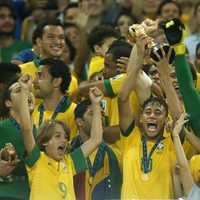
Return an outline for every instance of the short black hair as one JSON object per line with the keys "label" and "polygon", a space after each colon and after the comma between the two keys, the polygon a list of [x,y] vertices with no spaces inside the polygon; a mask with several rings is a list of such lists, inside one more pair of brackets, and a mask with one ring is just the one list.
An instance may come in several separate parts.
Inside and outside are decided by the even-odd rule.
{"label": "short black hair", "polygon": [[63,26],[64,28],[65,29],[69,27],[73,27],[77,29],[79,28],[76,26],[76,24],[69,22],[65,22]]}
{"label": "short black hair", "polygon": [[65,8],[63,12],[64,16],[65,16],[67,10],[71,8],[79,8],[79,4],[76,2],[69,2]]}
{"label": "short black hair", "polygon": [[40,23],[39,23],[34,32],[35,32],[33,38],[32,36],[32,40],[35,39],[36,41],[36,37],[42,38],[44,30],[45,27],[49,25],[57,26],[61,26],[63,29],[64,27],[60,19],[55,18],[53,19],[49,19],[51,20],[44,21]]}
{"label": "short black hair", "polygon": [[1,62],[0,65],[0,83],[9,84],[12,80],[13,78],[18,77],[21,72],[21,68],[17,65],[12,63],[5,62]]}
{"label": "short black hair", "polygon": [[10,88],[14,83],[18,82],[18,81],[20,77],[16,77],[15,79],[14,77],[6,87],[3,92],[2,99],[3,104],[1,105],[0,112],[0,117],[4,117],[2,118],[9,116],[9,110],[7,106],[5,104],[6,101],[9,100],[10,100],[10,96],[11,92]]}
{"label": "short black hair", "polygon": [[75,119],[79,118],[83,119],[83,117],[85,113],[86,112],[88,107],[91,105],[92,105],[92,103],[90,99],[86,99],[84,100],[77,104],[77,105],[74,111]]}
{"label": "short black hair", "polygon": [[177,1],[171,0],[166,0],[162,1],[158,8],[157,13],[157,15],[161,15],[163,7],[167,4],[172,3],[176,5],[179,11],[179,16],[183,15],[182,14],[182,10],[180,5]]}
{"label": "short black hair", "polygon": [[44,65],[47,66],[49,74],[53,77],[51,78],[57,78],[61,77],[62,78],[62,82],[60,86],[60,91],[64,94],[65,94],[69,87],[71,81],[71,77],[70,70],[67,64],[66,64],[61,60],[57,58],[47,58],[40,61],[40,65]]}
{"label": "short black hair", "polygon": [[110,25],[106,24],[100,24],[102,25],[98,25],[93,28],[90,33],[88,37],[88,44],[92,52],[94,52],[94,46],[97,45],[101,45],[102,43],[106,38],[113,37],[117,39],[121,37],[120,36],[118,32]]}
{"label": "short black hair", "polygon": [[132,45],[124,40],[120,39],[115,41],[110,45],[110,46],[106,54],[112,54],[115,60],[119,59],[121,57],[130,57],[130,54],[132,49]]}
{"label": "short black hair", "polygon": [[143,110],[149,105],[152,105],[156,103],[157,105],[162,106],[165,108],[166,116],[168,116],[168,106],[164,98],[161,98],[152,96],[146,100],[145,101],[142,106]]}
{"label": "short black hair", "polygon": [[125,16],[129,17],[132,21],[133,25],[134,24],[138,23],[138,21],[135,15],[134,15],[129,12],[125,11],[121,11],[120,14],[119,12],[115,20],[114,25],[115,27],[118,26],[118,21],[121,16]]}
{"label": "short black hair", "polygon": [[196,45],[195,56],[197,56],[197,53],[200,47],[200,43],[199,43]]}
{"label": "short black hair", "polygon": [[7,3],[6,2],[2,2],[1,4],[0,2],[0,8],[5,7],[7,7],[11,12],[11,14],[14,20],[16,20],[17,16],[16,18],[16,13],[14,9],[11,7],[13,6],[11,6]]}

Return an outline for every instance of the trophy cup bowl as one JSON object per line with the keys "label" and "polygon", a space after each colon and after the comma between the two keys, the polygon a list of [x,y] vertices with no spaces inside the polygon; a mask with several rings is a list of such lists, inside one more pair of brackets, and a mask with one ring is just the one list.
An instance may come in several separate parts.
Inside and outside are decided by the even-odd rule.
{"label": "trophy cup bowl", "polygon": [[[165,43],[155,43],[152,41],[147,45],[146,46],[147,51],[148,49],[148,54],[153,60],[158,61],[158,60],[154,52],[156,52],[162,57],[161,47],[163,47],[164,50],[167,56],[167,54],[171,46]],[[128,38],[131,43],[134,44],[136,43],[136,40],[138,36],[138,34],[142,34],[147,35],[145,31],[145,30],[142,25],[138,24],[133,24],[133,25],[129,27],[128,34]],[[169,63],[170,65],[174,60],[175,56],[175,52],[173,48],[170,56]]]}
{"label": "trophy cup bowl", "polygon": [[4,148],[2,150],[1,155],[1,159],[5,161],[10,162],[16,159],[17,159],[17,155],[14,147],[11,143],[6,143]]}

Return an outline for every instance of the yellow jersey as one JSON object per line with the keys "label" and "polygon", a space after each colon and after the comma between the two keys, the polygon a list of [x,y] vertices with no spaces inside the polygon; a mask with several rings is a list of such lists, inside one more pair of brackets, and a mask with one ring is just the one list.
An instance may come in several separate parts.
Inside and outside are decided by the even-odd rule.
{"label": "yellow jersey", "polygon": [[[38,61],[37,59],[34,59],[34,61],[19,65],[20,66],[22,75],[26,74],[30,74],[34,80],[35,76],[36,78],[36,74],[38,66],[39,66]],[[69,86],[68,93],[69,93],[69,97],[73,100],[71,101],[76,101],[77,96],[76,95],[78,88],[78,84],[77,79],[73,76],[71,76],[71,82]],[[36,98],[36,105],[40,103],[41,103],[41,99]]]}
{"label": "yellow jersey", "polygon": [[189,163],[190,165],[190,169],[195,182],[200,181],[200,155],[196,155],[192,157]]}
{"label": "yellow jersey", "polygon": [[200,73],[197,73],[197,79],[196,84],[196,88],[198,91],[199,93],[200,91]]}
{"label": "yellow jersey", "polygon": [[[61,109],[57,115],[56,114],[56,119],[59,120],[63,121],[67,126],[69,130],[70,134],[70,140],[74,138],[77,134],[78,133],[78,129],[76,125],[75,120],[74,111],[76,107],[76,104],[72,102],[69,98],[66,98],[64,102],[61,107]],[[39,124],[41,112],[41,108],[42,104],[40,104],[36,106],[33,113],[34,122],[37,129],[39,126]],[[42,121],[43,122],[48,119],[51,119],[54,113],[54,111],[48,111],[44,110],[43,112],[43,116]]]}
{"label": "yellow jersey", "polygon": [[88,76],[88,80],[92,74],[96,72],[100,72],[104,67],[104,57],[98,56],[93,56],[91,59],[89,66]]}
{"label": "yellow jersey", "polygon": [[[118,101],[117,96],[122,85],[127,75],[127,74],[123,73],[125,74],[119,74],[114,77],[109,79],[105,79],[104,81],[107,93],[108,93],[110,97],[108,98],[107,96],[106,100],[107,102],[106,111],[106,116],[108,116],[108,121],[109,121],[108,125],[111,126],[118,125],[119,123],[118,103]],[[132,91],[130,96],[129,99],[135,116],[140,114],[139,113],[141,112],[141,108],[137,97],[134,91]],[[117,141],[114,145],[113,143],[112,146],[117,148],[122,151],[122,147],[123,145],[121,141]]]}
{"label": "yellow jersey", "polygon": [[[142,176],[144,173],[142,169],[143,168],[142,159],[143,156],[142,149],[141,133],[138,127],[132,124],[127,131],[131,134],[127,137],[122,136],[125,145],[123,153],[123,180],[121,198],[124,199],[173,199],[174,197],[172,177],[172,172],[176,159],[175,155],[174,146],[171,137],[164,138],[159,144],[153,153],[151,157],[149,162],[148,173],[148,180],[143,180]],[[150,152],[155,143],[151,141],[147,141],[147,156]]]}
{"label": "yellow jersey", "polygon": [[62,160],[58,162],[51,158],[47,156],[44,152],[41,152],[36,144],[33,150],[26,161],[26,167],[28,175],[30,188],[31,190],[30,196],[30,200],[59,200],[63,199],[70,200],[75,200],[75,197],[73,183],[73,176],[87,169],[86,161],[82,152],[81,148],[79,148],[72,153],[64,156]]}

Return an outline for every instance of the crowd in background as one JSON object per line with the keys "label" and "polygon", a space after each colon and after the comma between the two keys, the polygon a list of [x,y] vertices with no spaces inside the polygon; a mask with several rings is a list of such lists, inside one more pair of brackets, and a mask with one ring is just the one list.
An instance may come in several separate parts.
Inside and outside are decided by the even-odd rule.
{"label": "crowd in background", "polygon": [[[200,119],[199,115],[200,69],[200,1],[195,0],[61,0],[0,0],[0,150],[0,200],[44,199],[84,199],[172,199],[185,198],[193,200],[200,200]],[[15,158],[11,157],[10,152],[14,153]]]}

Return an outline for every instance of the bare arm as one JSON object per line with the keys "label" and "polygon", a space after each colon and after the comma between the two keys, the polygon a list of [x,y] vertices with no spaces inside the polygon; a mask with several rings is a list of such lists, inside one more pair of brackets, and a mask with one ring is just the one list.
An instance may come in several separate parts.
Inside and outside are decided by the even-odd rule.
{"label": "bare arm", "polygon": [[24,142],[25,148],[28,154],[30,154],[32,151],[35,145],[35,140],[33,136],[32,129],[33,125],[30,114],[28,102],[29,94],[30,93],[29,89],[32,83],[32,78],[28,73],[20,78],[18,82],[19,82],[21,89],[21,99],[20,106],[21,104],[20,115],[20,125],[23,138]]}
{"label": "bare arm", "polygon": [[89,92],[90,88],[95,87],[95,86],[101,90],[103,92],[104,96],[109,96],[106,90],[106,89],[105,85],[104,80],[99,80],[101,81],[82,81],[79,86],[78,90],[78,94],[82,96],[87,97],[89,96]]}
{"label": "bare arm", "polygon": [[87,5],[83,4],[84,3],[79,3],[79,9],[80,11],[77,17],[76,18],[76,25],[78,26],[79,30],[80,42],[77,49],[77,54],[75,62],[74,71],[77,76],[79,78],[79,82],[80,80],[81,74],[87,58],[89,53],[88,49],[87,38],[86,29],[86,25],[88,21],[88,10]]}
{"label": "bare arm", "polygon": [[157,57],[159,62],[153,61],[157,68],[160,78],[161,83],[165,93],[166,94],[167,102],[169,106],[173,120],[176,121],[180,116],[182,112],[183,114],[183,107],[181,102],[172,83],[170,76],[170,72],[172,68],[169,64],[169,60],[171,53],[171,47],[167,55],[165,53],[163,48],[161,48],[162,55],[162,59],[161,57],[156,51],[155,54]]}
{"label": "bare arm", "polygon": [[90,155],[93,150],[101,143],[102,139],[103,130],[102,125],[102,117],[101,113],[102,109],[100,105],[100,103],[103,97],[103,93],[96,87],[94,87],[90,89],[90,93],[89,93],[91,101],[92,101],[93,113],[92,125],[91,130],[91,135],[89,140],[84,143],[81,147],[83,153],[86,159],[89,155]]}
{"label": "bare arm", "polygon": [[187,116],[184,112],[176,122],[173,130],[172,135],[174,143],[177,160],[180,167],[180,176],[184,191],[185,194],[188,194],[194,184],[194,181],[191,174],[188,162],[186,157],[180,140],[179,135],[182,129],[184,124],[188,122]]}
{"label": "bare arm", "polygon": [[128,74],[131,72],[133,78],[134,76],[134,83],[133,88],[138,98],[141,105],[142,105],[144,101],[150,97],[151,93],[151,86],[152,82],[150,78],[141,70],[142,65],[142,61],[139,66],[137,63],[139,58],[143,59],[145,54],[146,54],[145,46],[150,42],[153,40],[149,37],[142,34],[140,35],[138,35],[137,42],[133,47],[131,53],[129,60],[127,72]]}
{"label": "bare arm", "polygon": [[200,139],[196,136],[195,135],[192,130],[190,131],[185,128],[184,127],[186,134],[186,138],[189,143],[194,147],[196,148],[196,149],[200,154]]}

